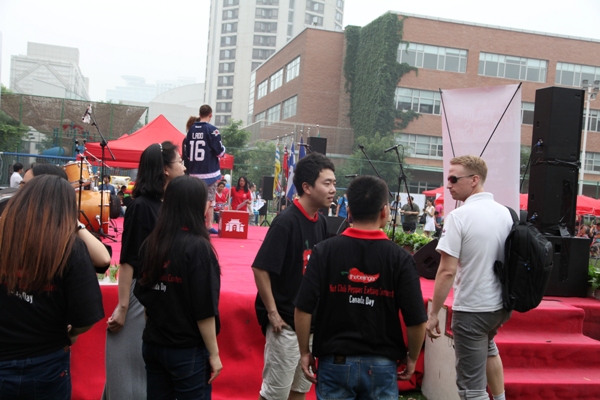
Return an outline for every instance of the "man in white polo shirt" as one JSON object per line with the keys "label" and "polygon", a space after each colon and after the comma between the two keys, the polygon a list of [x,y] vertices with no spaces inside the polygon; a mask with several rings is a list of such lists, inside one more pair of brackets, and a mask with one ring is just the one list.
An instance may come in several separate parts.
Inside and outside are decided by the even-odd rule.
{"label": "man in white polo shirt", "polygon": [[492,193],[485,193],[483,185],[487,175],[487,166],[484,160],[475,156],[460,156],[450,161],[447,187],[454,199],[465,203],[447,215],[437,250],[442,255],[436,278],[432,304],[427,325],[427,333],[433,340],[441,335],[438,314],[452,286],[454,290],[452,325],[455,347],[457,383],[460,399],[489,399],[485,389],[488,383],[495,400],[505,400],[503,365],[493,338],[498,330],[510,317],[510,313],[503,309],[500,280],[494,275],[493,265],[496,260],[504,260],[504,244],[512,225],[512,219],[507,208],[494,201]]}

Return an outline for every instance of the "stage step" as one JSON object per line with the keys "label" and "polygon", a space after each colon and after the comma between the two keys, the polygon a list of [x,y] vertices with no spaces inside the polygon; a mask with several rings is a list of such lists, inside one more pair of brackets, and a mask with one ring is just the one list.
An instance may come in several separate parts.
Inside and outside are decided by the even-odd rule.
{"label": "stage step", "polygon": [[[511,332],[531,334],[544,334],[548,332],[559,333],[564,333],[581,334],[583,329],[583,322],[585,315],[584,310],[558,301],[553,301],[543,300],[538,307],[525,313],[513,312],[511,319],[501,328],[500,332],[506,333]],[[553,318],[547,318],[550,313]]]}
{"label": "stage step", "polygon": [[589,359],[589,368],[538,368],[534,369],[522,368],[505,368],[504,372],[506,392],[506,397],[510,399],[542,399],[546,400],[559,399],[570,399],[587,400],[598,399],[600,395],[600,368],[597,359]]}
{"label": "stage step", "polygon": [[501,329],[495,340],[500,351],[505,369],[510,368],[554,368],[563,370],[567,368],[577,368],[587,364],[591,360],[600,360],[600,342],[580,334],[564,334],[551,332],[519,335],[505,332]]}

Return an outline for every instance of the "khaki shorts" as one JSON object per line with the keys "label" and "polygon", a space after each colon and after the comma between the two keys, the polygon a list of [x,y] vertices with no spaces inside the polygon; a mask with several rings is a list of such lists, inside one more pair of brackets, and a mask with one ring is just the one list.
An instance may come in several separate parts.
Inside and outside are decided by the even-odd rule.
{"label": "khaki shorts", "polygon": [[[264,354],[264,360],[263,379],[260,394],[263,398],[270,400],[287,399],[291,390],[300,393],[306,393],[310,390],[312,383],[306,379],[302,371],[300,363],[300,353],[296,333],[289,327],[283,329],[281,333],[273,333],[271,325],[268,325],[266,331],[266,342]],[[310,336],[310,346],[312,350],[312,333]]]}

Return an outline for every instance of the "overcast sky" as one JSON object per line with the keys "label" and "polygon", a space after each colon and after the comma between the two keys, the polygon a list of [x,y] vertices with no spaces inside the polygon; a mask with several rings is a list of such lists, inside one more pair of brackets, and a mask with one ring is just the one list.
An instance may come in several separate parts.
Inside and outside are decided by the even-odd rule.
{"label": "overcast sky", "polygon": [[[152,2],[139,0],[107,0],[96,2],[69,0],[0,0],[0,31],[2,35],[1,82],[9,87],[11,55],[27,54],[27,42],[34,42],[80,48],[80,67],[83,74],[90,79],[90,94],[93,100],[104,100],[108,89],[125,85],[120,76],[131,75],[144,77],[147,83],[184,77],[194,78],[198,82],[204,82],[207,47],[209,0],[173,0]],[[365,25],[389,10],[475,23],[600,40],[600,0],[572,0],[563,2],[542,0],[508,0],[492,2],[480,0],[434,0],[409,2],[394,0],[345,0],[343,25]]]}

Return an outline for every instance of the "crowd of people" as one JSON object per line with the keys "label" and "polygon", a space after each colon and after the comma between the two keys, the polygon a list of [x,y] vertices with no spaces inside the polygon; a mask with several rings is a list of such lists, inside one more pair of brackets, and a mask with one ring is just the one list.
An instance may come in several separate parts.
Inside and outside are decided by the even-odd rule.
{"label": "crowd of people", "polygon": [[[499,283],[494,280],[491,265],[483,262],[503,257],[502,246],[512,223],[508,212],[483,190],[488,168],[480,157],[456,157],[450,163],[448,188],[453,198],[466,203],[448,215],[438,247],[442,259],[436,279],[433,303],[428,316],[424,306],[420,283],[413,258],[382,232],[393,212],[404,214],[404,230],[414,230],[420,209],[414,202],[389,204],[387,183],[371,175],[354,178],[344,195],[336,201],[335,165],[326,156],[313,152],[297,162],[293,181],[298,196],[273,220],[251,266],[257,290],[255,312],[265,338],[264,361],[259,399],[303,399],[314,383],[318,398],[360,398],[395,399],[398,395],[397,380],[411,379],[427,333],[433,340],[441,335],[437,315],[452,285],[455,291],[453,327],[457,360],[457,383],[461,398],[483,399],[488,382],[495,400],[504,400],[501,360],[492,338],[511,314],[503,311]],[[221,274],[219,260],[210,240],[213,217],[226,208],[251,211],[253,185],[242,175],[228,191],[218,169],[218,158],[225,153],[218,129],[211,124],[212,109],[203,104],[198,118],[191,119],[181,153],[171,141],[151,145],[142,152],[132,197],[125,211],[118,284],[118,304],[106,321],[106,380],[103,399],[208,399],[222,368],[217,337],[221,328],[219,302]],[[33,170],[7,205],[0,220],[0,377],[2,396],[38,399],[40,390],[47,398],[70,399],[69,346],[83,333],[104,317],[101,295],[93,266],[108,263],[106,249],[79,227],[74,189],[63,176]],[[352,227],[328,241],[327,219],[319,210],[330,208],[335,203],[335,214],[352,220]],[[436,230],[436,211],[429,199],[426,208],[426,232]],[[486,238],[488,245],[478,247],[472,237]],[[494,212],[485,227],[478,221]]]}

